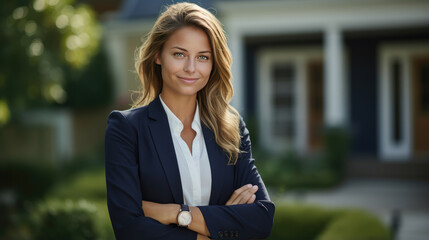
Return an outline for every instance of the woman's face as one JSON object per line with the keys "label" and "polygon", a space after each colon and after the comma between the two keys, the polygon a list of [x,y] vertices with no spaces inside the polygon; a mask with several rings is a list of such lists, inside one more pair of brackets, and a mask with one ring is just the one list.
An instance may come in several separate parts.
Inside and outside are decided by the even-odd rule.
{"label": "woman's face", "polygon": [[165,43],[162,50],[156,57],[156,63],[161,65],[161,71],[163,82],[163,87],[162,91],[163,96],[168,95],[169,97],[196,96],[197,92],[203,88],[207,83],[209,79],[213,64],[212,49],[208,38],[205,32],[197,27],[187,26],[175,31]]}

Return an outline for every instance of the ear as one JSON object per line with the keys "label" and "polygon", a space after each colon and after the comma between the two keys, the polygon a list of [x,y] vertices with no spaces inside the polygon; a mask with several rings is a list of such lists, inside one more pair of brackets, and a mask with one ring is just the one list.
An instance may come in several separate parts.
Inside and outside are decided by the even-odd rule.
{"label": "ear", "polygon": [[155,56],[155,63],[159,65],[161,65],[160,56],[159,58],[159,54],[158,52]]}

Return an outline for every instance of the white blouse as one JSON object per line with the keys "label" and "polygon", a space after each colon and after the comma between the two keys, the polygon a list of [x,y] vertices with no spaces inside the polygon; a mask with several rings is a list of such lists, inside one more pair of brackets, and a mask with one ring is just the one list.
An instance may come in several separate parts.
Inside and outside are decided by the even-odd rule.
{"label": "white blouse", "polygon": [[211,172],[209,160],[202,130],[199,112],[198,103],[197,103],[195,112],[191,127],[197,133],[192,143],[192,155],[186,143],[181,137],[181,133],[183,129],[183,124],[174,114],[163,101],[160,95],[160,100],[167,115],[172,138],[178,163],[184,199],[184,204],[191,206],[201,206],[208,205],[209,203],[211,191]]}

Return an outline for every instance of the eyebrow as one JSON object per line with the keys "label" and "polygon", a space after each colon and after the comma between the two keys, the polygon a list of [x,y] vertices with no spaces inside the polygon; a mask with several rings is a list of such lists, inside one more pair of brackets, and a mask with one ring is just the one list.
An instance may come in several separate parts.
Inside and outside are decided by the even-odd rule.
{"label": "eyebrow", "polygon": [[[176,48],[177,49],[188,52],[189,51],[185,49],[177,46],[175,46],[170,49],[172,49]],[[211,51],[210,50],[207,50],[198,52],[199,53],[210,53],[211,55]]]}

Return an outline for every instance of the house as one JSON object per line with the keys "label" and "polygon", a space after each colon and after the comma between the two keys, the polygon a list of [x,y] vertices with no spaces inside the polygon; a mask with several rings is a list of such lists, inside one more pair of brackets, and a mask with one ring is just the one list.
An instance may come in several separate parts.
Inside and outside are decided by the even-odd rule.
{"label": "house", "polygon": [[[276,0],[263,1],[241,0],[213,0],[209,1],[196,1],[216,14],[225,27],[233,57],[234,97],[232,103],[243,116],[257,118],[260,140],[265,148],[275,152],[287,148],[292,148],[303,154],[317,151],[320,145],[321,130],[324,126],[348,128],[351,139],[351,156],[349,162],[349,175],[368,176],[429,178],[429,1],[425,0]],[[173,1],[143,1],[125,0],[115,17],[105,22],[105,45],[109,51],[116,87],[115,97],[118,101],[129,102],[130,91],[138,89],[139,81],[134,71],[134,52],[141,43],[141,39],[152,27],[163,5]]]}

